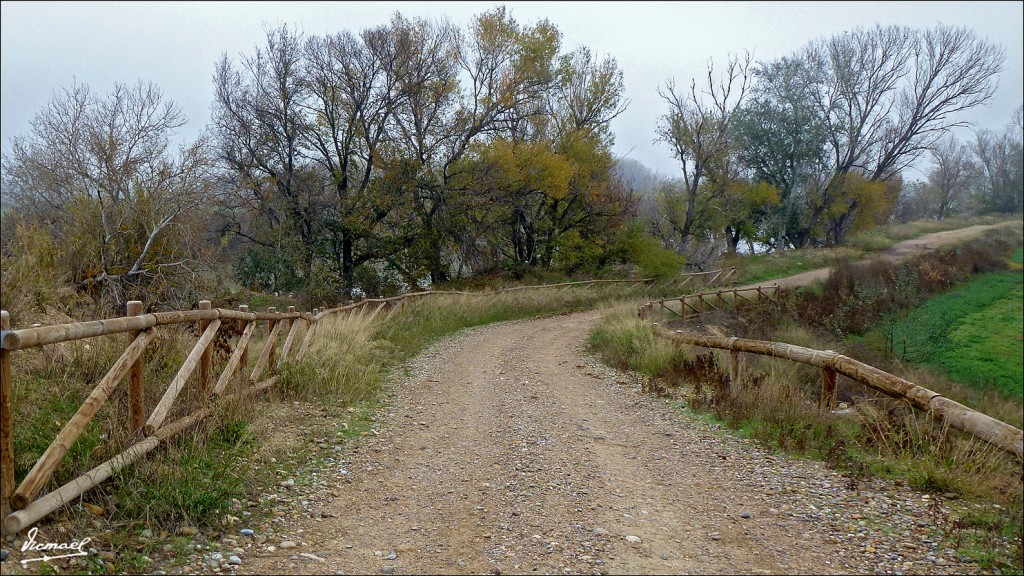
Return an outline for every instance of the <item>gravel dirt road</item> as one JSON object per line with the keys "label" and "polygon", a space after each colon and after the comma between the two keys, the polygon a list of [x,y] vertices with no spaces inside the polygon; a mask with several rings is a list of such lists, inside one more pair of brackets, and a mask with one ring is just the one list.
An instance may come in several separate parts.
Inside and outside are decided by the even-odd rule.
{"label": "gravel dirt road", "polygon": [[[248,548],[236,573],[691,573],[961,573],[978,571],[977,567],[960,561],[932,529],[947,503],[884,480],[854,482],[820,463],[774,455],[664,400],[641,393],[637,378],[606,368],[584,352],[584,342],[599,313],[584,313],[499,324],[467,331],[432,346],[388,384],[395,400],[380,414],[378,434],[363,439],[318,473],[319,483],[305,489],[287,486],[302,511],[280,514],[271,530]],[[884,257],[901,258],[992,228],[978,226],[902,242]],[[828,271],[815,271],[785,280],[787,285],[820,279]]]}
{"label": "gravel dirt road", "polygon": [[435,345],[409,365],[408,375],[389,384],[397,397],[381,416],[380,434],[367,439],[340,464],[344,471],[322,469],[325,487],[294,497],[308,502],[304,514],[294,521],[281,520],[270,537],[244,559],[238,573],[735,573],[869,573],[877,570],[938,573],[972,571],[929,536],[929,498],[889,483],[856,485],[819,463],[773,455],[667,402],[641,393],[636,379],[604,367],[584,352],[583,345],[598,313],[585,313],[500,324],[469,331]]}

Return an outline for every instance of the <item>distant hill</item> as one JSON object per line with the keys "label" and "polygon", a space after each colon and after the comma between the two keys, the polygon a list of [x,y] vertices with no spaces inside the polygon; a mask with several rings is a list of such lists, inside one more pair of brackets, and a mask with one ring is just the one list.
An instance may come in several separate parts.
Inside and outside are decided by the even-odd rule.
{"label": "distant hill", "polygon": [[666,176],[648,167],[641,162],[628,158],[622,158],[617,161],[612,170],[614,174],[637,192],[643,198],[653,198],[659,186],[670,179]]}

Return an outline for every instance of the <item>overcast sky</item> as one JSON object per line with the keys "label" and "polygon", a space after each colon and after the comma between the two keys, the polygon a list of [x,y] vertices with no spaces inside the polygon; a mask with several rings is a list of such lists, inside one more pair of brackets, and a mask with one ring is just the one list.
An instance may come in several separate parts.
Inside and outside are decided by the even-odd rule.
{"label": "overcast sky", "polygon": [[[0,61],[2,65],[2,146],[7,151],[11,137],[28,133],[32,116],[47,104],[55,92],[77,80],[104,95],[118,82],[153,81],[181,107],[190,122],[180,132],[181,139],[193,139],[208,122],[213,91],[212,76],[215,62],[223,52],[235,59],[265,41],[264,27],[287,23],[309,34],[331,33],[347,29],[354,32],[386,22],[396,9],[406,16],[443,17],[462,27],[475,15],[498,4],[489,2],[2,2]],[[684,85],[705,73],[707,61],[724,62],[728,55],[749,50],[757,60],[768,60],[791,53],[810,40],[862,25],[903,24],[920,28],[942,24],[966,26],[1005,48],[1007,56],[995,98],[989,107],[972,111],[966,118],[982,127],[1001,129],[1024,99],[1022,67],[1024,4],[1017,2],[507,2],[512,15],[522,23],[547,18],[561,30],[566,51],[584,44],[600,55],[614,55],[624,73],[629,109],[612,123],[616,138],[615,153],[633,158],[668,176],[679,173],[666,145],[653,142],[656,122],[665,109],[655,90],[672,77]]]}

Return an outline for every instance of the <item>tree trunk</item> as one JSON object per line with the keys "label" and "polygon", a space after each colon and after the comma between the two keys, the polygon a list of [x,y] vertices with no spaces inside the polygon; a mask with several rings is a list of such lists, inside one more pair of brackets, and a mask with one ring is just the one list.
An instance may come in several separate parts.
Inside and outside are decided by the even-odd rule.
{"label": "tree trunk", "polygon": [[725,231],[727,241],[728,253],[734,256],[737,252],[737,248],[740,241],[740,232],[738,228],[734,228],[731,226],[726,226]]}
{"label": "tree trunk", "polygon": [[353,241],[352,234],[345,230],[342,234],[342,273],[344,285],[344,294],[347,299],[351,300],[353,296],[354,282],[354,272],[355,270],[353,252]]}

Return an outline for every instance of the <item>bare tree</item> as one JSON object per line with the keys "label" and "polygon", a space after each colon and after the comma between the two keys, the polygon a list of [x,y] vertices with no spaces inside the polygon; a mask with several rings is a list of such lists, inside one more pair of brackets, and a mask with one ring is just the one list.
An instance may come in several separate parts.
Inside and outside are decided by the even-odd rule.
{"label": "bare tree", "polygon": [[969,191],[969,187],[975,173],[971,150],[955,138],[951,137],[936,145],[931,151],[931,156],[935,167],[928,173],[928,182],[935,194],[936,205],[935,210],[936,219],[942,220],[949,212],[960,209]]}
{"label": "bare tree", "polygon": [[[306,120],[301,107],[306,92],[302,77],[302,39],[300,34],[283,26],[266,32],[266,44],[250,56],[243,56],[237,67],[225,54],[217,64],[214,75],[215,99],[212,119],[220,160],[236,176],[239,183],[237,200],[228,215],[236,221],[224,230],[278,252],[283,239],[296,236],[302,247],[298,256],[307,273],[312,263],[312,247],[316,240],[316,216],[320,207],[311,201],[315,196],[302,186],[309,183],[308,173],[304,178],[300,141]],[[258,230],[253,230],[239,212],[257,214],[276,234],[265,236]]]}
{"label": "bare tree", "polygon": [[409,62],[414,24],[396,14],[390,24],[365,30],[358,36],[346,32],[331,36],[310,38],[305,45],[305,82],[309,96],[304,106],[310,118],[303,135],[307,156],[323,170],[334,193],[331,214],[325,223],[327,250],[343,280],[348,295],[354,287],[356,267],[372,260],[390,257],[401,242],[382,243],[383,225],[401,203],[409,204],[412,195],[393,188],[373,187],[376,176],[395,168],[394,114],[406,96],[402,88],[404,77],[413,72]]}
{"label": "bare tree", "polygon": [[1004,58],[1003,50],[981,38],[968,29],[942,26],[923,31],[897,26],[877,26],[870,29],[862,28],[811,43],[802,53],[814,78],[814,97],[828,132],[835,178],[826,188],[826,204],[833,205],[830,221],[830,241],[841,244],[855,219],[860,202],[857,198],[841,198],[846,173],[859,172],[871,180],[886,180],[914,162],[953,127],[966,125],[956,114],[990,101],[995,89],[995,77],[1001,69]]}
{"label": "bare tree", "polygon": [[677,91],[675,81],[669,81],[664,89],[657,92],[668,105],[669,110],[661,119],[657,129],[658,138],[671,146],[675,157],[680,163],[683,185],[683,210],[682,219],[675,218],[668,220],[682,243],[687,242],[697,227],[707,224],[711,200],[725,191],[719,188],[704,186],[704,182],[716,163],[721,162],[736,150],[736,141],[732,134],[732,120],[741,105],[749,87],[751,58],[748,53],[742,60],[737,57],[730,57],[721,78],[716,78],[713,62],[709,62],[704,83],[699,90],[696,79],[692,80],[688,91]]}
{"label": "bare tree", "polygon": [[976,132],[974,151],[980,169],[984,176],[980,202],[983,210],[1008,213],[1021,211],[1024,206],[1024,135],[1019,125],[1021,108],[1019,107],[1010,123],[1000,133],[990,130],[980,130]]}
{"label": "bare tree", "polygon": [[156,85],[140,82],[134,86],[118,84],[103,99],[92,94],[88,86],[76,84],[59,94],[33,118],[31,134],[13,139],[11,153],[3,158],[5,203],[23,215],[49,223],[51,233],[66,240],[73,276],[82,288],[100,288],[122,304],[130,283],[145,282],[152,289],[154,280],[175,272],[190,272],[199,248],[194,243],[198,224],[203,220],[199,213],[205,199],[210,165],[204,137],[172,154],[169,137],[186,122],[177,105],[165,99]]}

